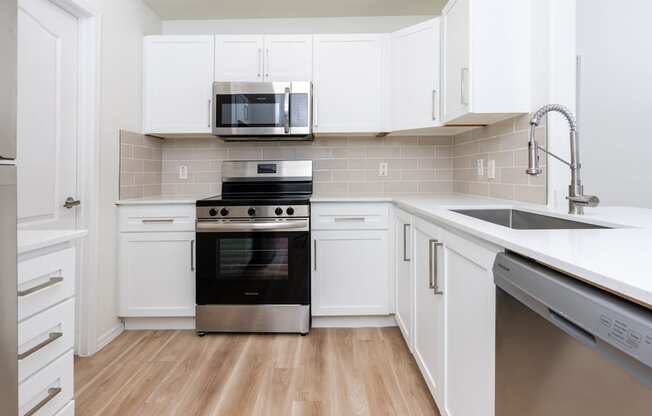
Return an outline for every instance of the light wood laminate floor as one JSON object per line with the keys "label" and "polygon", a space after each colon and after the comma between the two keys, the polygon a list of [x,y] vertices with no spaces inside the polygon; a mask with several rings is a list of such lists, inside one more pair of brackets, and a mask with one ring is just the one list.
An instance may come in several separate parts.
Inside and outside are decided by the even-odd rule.
{"label": "light wood laminate floor", "polygon": [[366,328],[362,329],[313,329],[308,336],[288,335],[210,335],[200,338],[192,331],[126,331],[93,357],[75,359],[76,414],[80,416],[95,415],[234,415],[401,415],[439,415],[416,365],[397,328]]}

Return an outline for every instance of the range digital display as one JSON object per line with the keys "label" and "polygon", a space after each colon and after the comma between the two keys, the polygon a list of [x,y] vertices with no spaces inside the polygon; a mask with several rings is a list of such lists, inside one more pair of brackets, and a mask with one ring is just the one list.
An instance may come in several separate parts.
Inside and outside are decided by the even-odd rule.
{"label": "range digital display", "polygon": [[257,173],[260,174],[276,174],[277,172],[277,165],[275,164],[258,164],[257,167]]}

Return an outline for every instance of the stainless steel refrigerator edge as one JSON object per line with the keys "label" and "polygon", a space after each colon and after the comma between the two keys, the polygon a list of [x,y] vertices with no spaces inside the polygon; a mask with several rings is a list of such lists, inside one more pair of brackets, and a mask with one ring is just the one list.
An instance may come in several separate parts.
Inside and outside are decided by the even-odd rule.
{"label": "stainless steel refrigerator edge", "polygon": [[16,91],[17,85],[16,54],[17,0],[0,0],[0,83],[0,250],[0,403],[2,403],[2,414],[18,415],[18,374],[17,351],[17,288],[16,265],[16,229],[17,225],[16,198],[16,168],[13,162],[16,155]]}

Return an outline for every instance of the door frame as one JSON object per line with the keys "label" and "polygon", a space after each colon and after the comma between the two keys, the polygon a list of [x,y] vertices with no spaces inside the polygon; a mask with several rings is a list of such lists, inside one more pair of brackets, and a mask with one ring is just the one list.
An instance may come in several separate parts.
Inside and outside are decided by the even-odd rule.
{"label": "door frame", "polygon": [[99,214],[99,129],[100,53],[101,19],[99,11],[85,0],[48,0],[53,4],[77,18],[78,22],[78,59],[79,77],[78,81],[77,158],[77,196],[82,202],[77,219],[77,228],[89,230],[86,238],[77,241],[76,312],[76,322],[75,347],[77,355],[86,356],[94,354],[97,350],[96,321],[97,311],[96,292],[98,270],[99,242],[98,234]]}

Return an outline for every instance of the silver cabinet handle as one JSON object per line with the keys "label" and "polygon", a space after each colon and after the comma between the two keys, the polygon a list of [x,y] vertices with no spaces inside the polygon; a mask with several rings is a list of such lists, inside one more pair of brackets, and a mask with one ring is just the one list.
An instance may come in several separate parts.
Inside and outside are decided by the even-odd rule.
{"label": "silver cabinet handle", "polygon": [[443,246],[444,244],[435,239],[431,239],[429,242],[429,288],[434,290],[435,295],[444,294],[439,288],[438,275],[437,269],[438,269],[437,247]]}
{"label": "silver cabinet handle", "polygon": [[265,73],[266,71],[265,76],[267,78],[269,78],[269,74],[270,58],[270,51],[268,47],[266,50]]}
{"label": "silver cabinet handle", "polygon": [[260,47],[258,50],[258,70],[257,77],[261,77],[262,71],[262,50]]}
{"label": "silver cabinet handle", "polygon": [[208,101],[208,127],[210,128],[212,124],[211,125],[212,111],[212,101],[210,98]]}
{"label": "silver cabinet handle", "polygon": [[190,249],[191,270],[194,271],[195,269],[195,240],[191,240],[191,246],[190,244],[191,250]]}
{"label": "silver cabinet handle", "polygon": [[144,223],[173,223],[174,221],[174,219],[170,219],[142,219],[141,222]]}
{"label": "silver cabinet handle", "polygon": [[432,115],[432,120],[437,120],[437,116],[436,109],[437,108],[436,104],[437,90],[432,90],[432,112],[431,117]]}
{"label": "silver cabinet handle", "polygon": [[365,222],[367,218],[363,217],[337,217],[333,219],[336,222]]}
{"label": "silver cabinet handle", "polygon": [[314,252],[314,257],[313,262],[314,260],[314,265],[313,270],[316,271],[317,271],[317,239],[313,240]]}
{"label": "silver cabinet handle", "polygon": [[411,259],[407,257],[407,228],[410,227],[410,224],[406,223],[404,224],[403,225],[403,261],[411,261]]}
{"label": "silver cabinet handle", "polygon": [[62,282],[65,278],[58,276],[60,277],[52,277],[46,282],[25,290],[18,290],[18,297],[23,297],[45,289],[55,285]]}
{"label": "silver cabinet handle", "polygon": [[63,205],[64,208],[70,209],[74,207],[82,205],[80,200],[76,200],[72,197],[67,197]]}
{"label": "silver cabinet handle", "polygon": [[285,89],[284,96],[284,130],[285,134],[289,134],[290,130],[290,88],[286,87]]}
{"label": "silver cabinet handle", "polygon": [[63,336],[63,332],[51,332],[46,340],[31,348],[23,353],[18,354],[18,360],[23,360],[37,352],[45,347]]}
{"label": "silver cabinet handle", "polygon": [[42,408],[59,394],[62,392],[62,388],[59,387],[55,388],[48,388],[48,395],[42,400],[34,406],[34,407],[24,414],[24,416],[33,416]]}
{"label": "silver cabinet handle", "polygon": [[466,79],[468,74],[468,68],[461,68],[461,86],[460,90],[461,94],[461,104],[464,105],[468,105],[468,98],[467,83]]}

